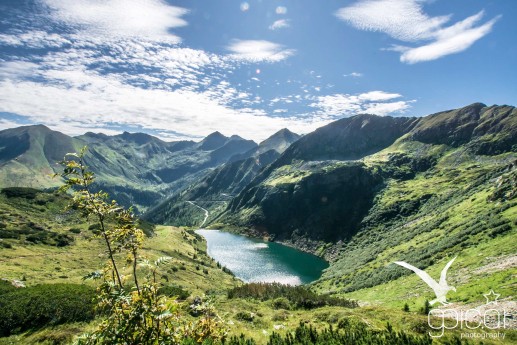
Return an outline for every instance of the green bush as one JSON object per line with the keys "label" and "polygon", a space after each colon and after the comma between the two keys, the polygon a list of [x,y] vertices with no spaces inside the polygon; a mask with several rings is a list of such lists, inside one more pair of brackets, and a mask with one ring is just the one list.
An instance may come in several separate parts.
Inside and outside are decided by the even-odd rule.
{"label": "green bush", "polygon": [[0,336],[7,336],[31,329],[35,329],[50,325],[56,325],[70,322],[87,321],[94,319],[94,306],[93,299],[96,294],[93,288],[85,285],[73,284],[46,284],[23,288],[11,288],[7,287],[5,282],[0,283]]}
{"label": "green bush", "polygon": [[36,225],[32,225],[36,228],[27,228],[7,230],[0,230],[0,238],[5,239],[15,239],[19,240],[22,239],[22,235],[26,235],[25,240],[32,243],[37,244],[43,244],[60,247],[66,246],[71,244],[74,240],[74,238],[66,234],[61,234],[56,232],[45,230],[39,229]]}
{"label": "green bush", "polygon": [[249,283],[232,289],[228,291],[228,298],[251,298],[264,301],[283,297],[289,301],[291,306],[301,309],[312,309],[327,306],[339,306],[353,308],[358,306],[357,302],[352,300],[338,298],[325,295],[319,295],[302,286],[293,286],[276,283]]}
{"label": "green bush", "polygon": [[[397,332],[388,324],[385,330],[375,330],[367,328],[361,325],[350,325],[346,328],[337,330],[330,328],[319,331],[311,326],[301,324],[292,332],[286,332],[284,336],[274,332],[269,338],[267,345],[336,345],[355,344],[382,345],[393,344],[416,345],[431,345],[433,342],[429,336],[416,336],[403,332]],[[225,341],[223,345],[255,345],[257,342],[242,335],[239,337],[233,336]],[[458,339],[451,341],[445,339],[441,342],[445,345],[460,344],[467,344]],[[194,339],[184,339],[181,345],[193,345],[198,344]],[[202,345],[218,345],[222,342],[207,340]]]}
{"label": "green bush", "polygon": [[155,224],[149,222],[145,220],[139,219],[137,223],[137,225],[144,233],[147,237],[153,237],[155,233],[155,228],[156,228]]}
{"label": "green bush", "polygon": [[284,297],[280,297],[273,300],[272,305],[274,309],[284,309],[289,310],[291,307],[291,305],[288,299]]}
{"label": "green bush", "polygon": [[239,311],[235,316],[236,319],[242,321],[251,322],[254,320],[254,316],[252,313],[243,311]]}
{"label": "green bush", "polygon": [[81,229],[77,228],[71,228],[70,227],[69,232],[76,234],[77,234],[81,233]]}
{"label": "green bush", "polygon": [[174,285],[167,285],[163,286],[158,289],[158,293],[159,295],[163,295],[169,297],[175,297],[180,300],[184,300],[188,298],[190,296],[190,292],[186,290],[181,287]]}
{"label": "green bush", "polygon": [[13,248],[11,244],[3,241],[1,239],[0,241],[0,248],[4,248],[9,249]]}
{"label": "green bush", "polygon": [[34,199],[36,196],[40,191],[36,189],[31,188],[19,187],[10,187],[8,188],[3,188],[1,192],[9,198],[14,197],[16,197],[28,199]]}
{"label": "green bush", "polygon": [[11,292],[17,289],[13,286],[10,281],[4,280],[0,280],[0,298],[7,293]]}

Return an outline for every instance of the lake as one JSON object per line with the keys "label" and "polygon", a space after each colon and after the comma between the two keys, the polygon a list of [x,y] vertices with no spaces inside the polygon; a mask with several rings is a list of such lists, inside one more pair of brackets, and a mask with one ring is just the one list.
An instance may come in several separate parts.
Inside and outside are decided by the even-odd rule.
{"label": "lake", "polygon": [[195,231],[206,239],[208,255],[233,272],[236,277],[246,282],[276,282],[293,285],[305,284],[318,279],[324,269],[328,267],[328,263],[321,258],[278,243],[274,243],[217,230],[201,230]]}

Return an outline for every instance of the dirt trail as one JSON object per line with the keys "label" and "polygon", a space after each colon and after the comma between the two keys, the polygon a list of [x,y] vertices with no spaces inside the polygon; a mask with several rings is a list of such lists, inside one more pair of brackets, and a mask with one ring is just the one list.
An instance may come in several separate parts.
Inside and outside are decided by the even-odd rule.
{"label": "dirt trail", "polygon": [[209,211],[202,207],[196,204],[192,201],[187,201],[187,202],[196,207],[199,208],[204,211],[205,215],[203,221],[199,226],[200,229],[204,224],[205,224],[207,220],[209,215]]}

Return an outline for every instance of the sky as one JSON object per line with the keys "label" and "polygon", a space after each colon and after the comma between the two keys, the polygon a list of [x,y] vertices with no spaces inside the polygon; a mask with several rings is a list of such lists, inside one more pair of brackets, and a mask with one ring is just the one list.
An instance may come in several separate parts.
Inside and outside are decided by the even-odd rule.
{"label": "sky", "polygon": [[396,116],[421,116],[478,102],[517,105],[517,30],[514,23],[517,16],[517,2],[505,0],[324,0],[251,0],[247,1],[217,0],[204,1],[138,0],[0,0],[0,129],[30,124],[43,124],[73,136],[89,131],[116,134],[123,131],[148,133],[166,140],[199,139],[215,131],[260,141],[284,127],[302,135],[335,120],[361,113]]}

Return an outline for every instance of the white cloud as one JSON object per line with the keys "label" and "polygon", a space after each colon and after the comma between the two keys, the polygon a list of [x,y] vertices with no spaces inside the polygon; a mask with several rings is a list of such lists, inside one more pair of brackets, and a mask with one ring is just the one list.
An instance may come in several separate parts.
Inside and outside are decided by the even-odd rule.
{"label": "white cloud", "polygon": [[270,30],[276,30],[290,27],[290,24],[288,19],[280,19],[278,20],[277,20],[270,26],[269,27]]}
{"label": "white cloud", "polygon": [[398,98],[402,97],[400,94],[384,92],[385,91],[373,91],[355,95],[345,94],[338,94],[315,97],[316,102],[309,104],[313,107],[319,109],[319,114],[328,117],[345,116],[349,116],[361,113],[367,113],[384,116],[393,113],[399,113],[409,108],[412,101],[408,101],[386,102]]}
{"label": "white cloud", "polygon": [[434,60],[442,57],[448,55],[461,52],[467,49],[478,40],[483,37],[491,31],[493,25],[497,19],[494,19],[481,26],[473,28],[466,28],[453,35],[443,35],[437,40],[427,45],[408,49],[403,52],[400,58],[402,62],[410,63],[411,64],[419,62]]}
{"label": "white cloud", "polygon": [[277,14],[282,15],[287,13],[287,8],[283,6],[278,6],[275,11],[276,13]]}
{"label": "white cloud", "polygon": [[359,100],[368,101],[385,101],[393,99],[403,97],[399,94],[395,93],[389,93],[382,91],[369,91],[371,92],[363,93],[357,96]]}
{"label": "white cloud", "polygon": [[438,29],[450,19],[450,16],[442,16],[431,18],[423,12],[420,2],[416,0],[362,0],[350,6],[339,9],[336,13],[338,18],[351,24],[359,29],[364,30],[384,32],[394,38],[404,41],[417,41],[432,38],[432,33]]}
{"label": "white cloud", "polygon": [[0,34],[0,44],[8,45],[13,46],[23,46],[31,48],[57,48],[61,47],[65,45],[70,45],[71,41],[65,38],[60,35],[53,33],[48,33],[44,31],[35,30],[15,35]]}
{"label": "white cloud", "polygon": [[5,80],[0,82],[0,111],[14,113],[27,117],[32,123],[42,123],[72,134],[77,134],[89,130],[103,128],[106,123],[115,123],[121,126],[131,126],[160,131],[168,130],[178,133],[184,133],[184,137],[201,137],[217,130],[229,135],[236,133],[251,139],[262,140],[282,128],[288,127],[301,133],[306,133],[326,123],[317,118],[302,120],[294,118],[267,117],[264,111],[248,108],[231,108],[224,105],[224,98],[234,98],[237,91],[228,88],[224,85],[220,85],[213,90],[202,93],[181,90],[173,91],[140,88],[124,84],[116,79],[98,75],[83,71],[75,71],[61,74],[53,72],[53,77],[67,79],[67,85],[57,84],[45,84],[29,81],[17,81]]}
{"label": "white cloud", "polygon": [[85,33],[89,34],[122,37],[136,37],[159,40],[167,40],[173,42],[181,42],[180,38],[168,32],[169,29],[188,25],[182,17],[189,11],[183,8],[172,6],[161,0],[108,0],[104,1],[94,0],[42,0],[52,11],[53,19],[61,21],[69,25],[85,28]]}
{"label": "white cloud", "polygon": [[365,113],[378,115],[383,116],[388,115],[392,113],[399,113],[403,112],[409,108],[411,102],[403,101],[396,101],[398,102],[376,103],[368,104],[364,109]]}
{"label": "white cloud", "polygon": [[233,40],[227,49],[232,52],[231,57],[238,60],[254,62],[258,62],[262,61],[267,62],[275,62],[283,60],[293,55],[295,51],[291,49],[284,49],[283,45],[264,40]]}
{"label": "white cloud", "polygon": [[424,12],[422,6],[425,1],[417,0],[363,0],[351,5],[340,9],[335,13],[338,18],[361,30],[384,32],[399,41],[420,43],[428,41],[429,43],[415,47],[396,46],[390,50],[401,52],[401,62],[412,63],[434,60],[450,54],[461,52],[467,49],[478,40],[488,34],[499,17],[493,19],[482,25],[475,26],[483,16],[483,11],[451,25],[446,26],[453,15],[431,17]]}
{"label": "white cloud", "polygon": [[34,63],[25,61],[7,61],[9,62],[0,63],[0,79],[18,79],[27,77],[33,75],[35,70],[38,68],[38,65]]}
{"label": "white cloud", "polygon": [[0,118],[0,130],[2,130],[17,127],[25,125],[22,123],[6,119],[4,119]]}
{"label": "white cloud", "polygon": [[250,6],[249,3],[245,2],[244,2],[240,4],[240,7],[241,11],[245,12],[249,10]]}
{"label": "white cloud", "polygon": [[349,74],[342,75],[345,77],[351,77],[358,78],[363,76],[363,74],[359,72],[352,72]]}

